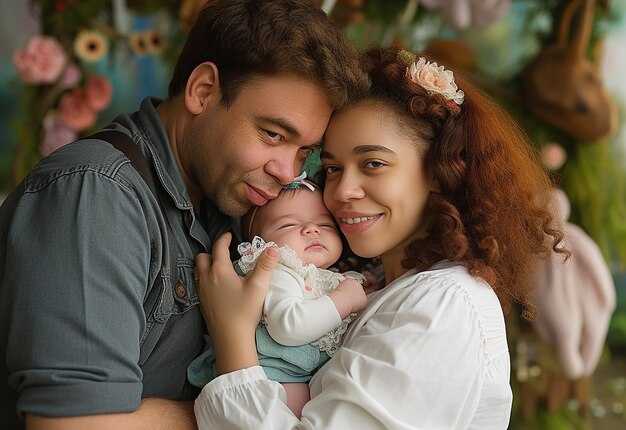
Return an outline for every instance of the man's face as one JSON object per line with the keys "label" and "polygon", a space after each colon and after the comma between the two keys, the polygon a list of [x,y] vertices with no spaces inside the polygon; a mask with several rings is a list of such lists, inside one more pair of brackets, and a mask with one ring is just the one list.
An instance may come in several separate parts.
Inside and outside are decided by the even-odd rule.
{"label": "man's face", "polygon": [[183,165],[190,182],[188,186],[209,197],[223,213],[235,216],[241,215],[254,205],[262,205],[277,195],[283,185],[291,183],[298,174],[306,157],[311,149],[319,146],[332,111],[323,89],[311,82],[290,76],[258,77],[243,87],[235,100],[228,108],[219,103],[195,117],[188,128],[183,145],[179,145]]}

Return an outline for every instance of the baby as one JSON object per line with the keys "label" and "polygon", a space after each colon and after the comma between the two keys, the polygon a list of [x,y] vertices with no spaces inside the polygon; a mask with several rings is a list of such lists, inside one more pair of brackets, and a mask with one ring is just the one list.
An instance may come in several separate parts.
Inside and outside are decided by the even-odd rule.
{"label": "baby", "polygon": [[[280,261],[274,273],[265,301],[263,320],[257,329],[256,338],[260,364],[269,378],[282,383],[287,393],[287,405],[300,418],[302,407],[310,398],[307,382],[311,379],[313,372],[328,360],[339,348],[348,324],[368,303],[362,284],[365,278],[357,272],[336,273],[328,269],[340,258],[343,247],[341,238],[333,218],[324,205],[321,191],[314,183],[299,177],[297,181],[283,189],[277,198],[260,207],[255,207],[242,218],[242,233],[253,240],[239,244],[240,259],[234,265],[244,275],[251,271],[263,250],[269,246],[280,246]],[[215,357],[208,338],[208,349],[188,367],[189,380],[195,385],[202,386],[216,376]]]}

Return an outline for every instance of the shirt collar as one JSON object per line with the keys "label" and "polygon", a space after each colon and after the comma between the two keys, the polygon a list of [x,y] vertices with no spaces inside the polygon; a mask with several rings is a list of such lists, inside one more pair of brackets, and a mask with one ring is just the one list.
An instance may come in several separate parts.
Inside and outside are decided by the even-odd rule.
{"label": "shirt collar", "polygon": [[192,209],[192,204],[181,173],[178,165],[173,153],[167,132],[155,108],[161,103],[161,100],[152,97],[148,97],[143,100],[137,113],[137,126],[142,136],[143,145],[148,149],[152,156],[153,163],[159,179],[166,191],[172,198],[176,206],[180,209]]}

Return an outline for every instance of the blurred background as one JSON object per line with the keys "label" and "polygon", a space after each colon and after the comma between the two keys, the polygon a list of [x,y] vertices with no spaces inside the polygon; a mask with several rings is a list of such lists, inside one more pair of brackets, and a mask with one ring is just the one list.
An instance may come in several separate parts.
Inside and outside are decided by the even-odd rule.
{"label": "blurred background", "polygon": [[[326,0],[318,2],[355,44],[364,49],[378,45],[398,45],[426,54],[432,59],[462,73],[482,87],[520,122],[537,149],[537,155],[556,183],[554,203],[561,209],[574,258],[567,265],[548,260],[537,275],[537,320],[524,323],[515,308],[507,318],[512,362],[512,383],[516,394],[511,429],[626,429],[626,139],[624,108],[626,104],[626,0]],[[111,120],[117,113],[136,110],[143,96],[165,97],[173,64],[203,0],[18,0],[0,2],[0,202],[40,158],[62,145],[94,131]]]}

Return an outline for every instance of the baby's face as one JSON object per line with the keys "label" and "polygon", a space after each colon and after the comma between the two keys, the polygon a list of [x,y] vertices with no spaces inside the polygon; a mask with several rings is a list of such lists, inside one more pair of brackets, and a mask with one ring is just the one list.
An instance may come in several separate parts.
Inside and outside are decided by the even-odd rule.
{"label": "baby's face", "polygon": [[336,262],[340,256],[342,249],[341,239],[333,218],[323,204],[322,193],[318,190],[314,191],[304,188],[298,190],[294,193],[284,193],[272,201],[257,214],[258,218],[254,224],[261,226],[255,233],[266,241],[274,241],[278,246],[287,245],[293,249],[304,264],[313,264],[319,268],[326,268]]}

